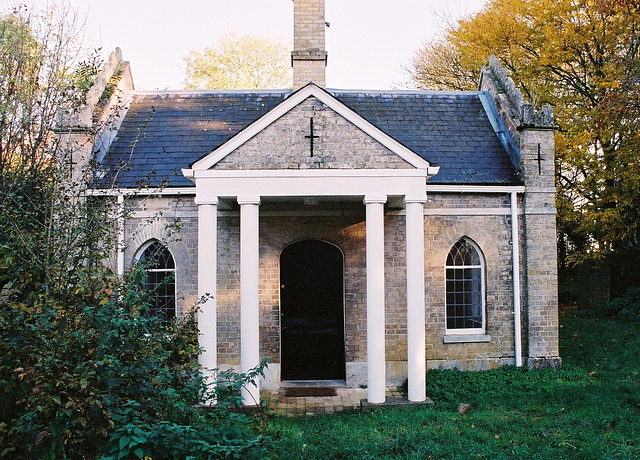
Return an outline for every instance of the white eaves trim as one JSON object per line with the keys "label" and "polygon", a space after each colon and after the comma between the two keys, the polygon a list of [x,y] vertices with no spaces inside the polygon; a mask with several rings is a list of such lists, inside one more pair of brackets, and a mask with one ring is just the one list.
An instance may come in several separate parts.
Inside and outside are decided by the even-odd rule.
{"label": "white eaves trim", "polygon": [[438,173],[437,168],[431,167],[429,163],[414,152],[386,134],[352,110],[347,107],[329,93],[313,83],[309,83],[289,96],[268,113],[254,122],[215,150],[192,165],[192,170],[205,170],[209,169],[233,151],[245,143],[308,98],[313,96],[330,108],[413,166],[419,169],[427,169],[430,176]]}
{"label": "white eaves trim", "polygon": [[432,192],[457,193],[513,193],[511,192],[520,193],[525,193],[525,186],[485,185],[455,185],[427,184],[426,189],[427,193]]}
{"label": "white eaves trim", "polygon": [[213,169],[203,170],[194,170],[182,169],[183,174],[197,179],[201,178],[228,179],[254,178],[269,179],[289,179],[293,178],[297,179],[328,178],[363,178],[367,177],[382,178],[422,178],[424,183],[425,177],[424,171],[413,169],[319,169],[311,168],[309,169],[276,169],[254,170],[217,170]]}

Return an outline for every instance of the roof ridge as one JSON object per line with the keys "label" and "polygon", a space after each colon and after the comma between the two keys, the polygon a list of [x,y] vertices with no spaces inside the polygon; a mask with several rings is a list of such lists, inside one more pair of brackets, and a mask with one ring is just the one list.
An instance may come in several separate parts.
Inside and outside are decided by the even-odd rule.
{"label": "roof ridge", "polygon": [[[240,95],[249,94],[263,95],[261,94],[274,95],[292,94],[294,89],[253,89],[233,90],[223,89],[219,90],[213,89],[197,90],[133,90],[129,92],[134,95],[164,95],[168,96],[179,95],[199,95],[236,94]],[[464,91],[416,90],[410,90],[406,89],[398,90],[390,89],[376,90],[328,88],[325,90],[332,94],[353,94],[376,95],[382,94],[401,95],[428,95],[459,96],[476,96],[482,94],[484,91]]]}
{"label": "roof ridge", "polygon": [[230,94],[245,95],[243,94],[252,95],[278,95],[289,94],[294,91],[290,89],[272,90],[261,89],[263,90],[223,90],[207,89],[205,90],[133,90],[129,93],[135,96],[175,96],[186,95],[190,96],[205,95],[221,95]]}
{"label": "roof ridge", "polygon": [[389,94],[392,95],[432,95],[439,96],[437,95],[450,96],[465,96],[469,97],[478,96],[484,92],[476,90],[472,91],[460,91],[420,90],[410,90],[406,89],[398,90],[366,90],[328,88],[325,90],[332,94],[352,94],[375,95]]}

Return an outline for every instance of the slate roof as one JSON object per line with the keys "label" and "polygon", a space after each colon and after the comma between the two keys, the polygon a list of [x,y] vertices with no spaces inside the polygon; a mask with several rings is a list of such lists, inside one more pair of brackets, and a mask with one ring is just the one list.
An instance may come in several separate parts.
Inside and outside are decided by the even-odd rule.
{"label": "slate roof", "polygon": [[[267,113],[291,94],[292,90],[272,91],[210,91],[147,93],[136,93],[116,136],[102,162],[102,169],[106,170],[106,177],[102,179],[102,186],[115,177],[118,187],[136,187],[143,183],[153,186],[163,183],[171,187],[193,186],[192,182],[183,176],[181,171],[223,144],[244,128]],[[429,179],[429,183],[477,185],[508,185],[521,183],[509,154],[497,135],[483,106],[480,92],[364,91],[328,90],[334,97],[387,134],[428,161],[433,166],[440,166],[440,173]]]}

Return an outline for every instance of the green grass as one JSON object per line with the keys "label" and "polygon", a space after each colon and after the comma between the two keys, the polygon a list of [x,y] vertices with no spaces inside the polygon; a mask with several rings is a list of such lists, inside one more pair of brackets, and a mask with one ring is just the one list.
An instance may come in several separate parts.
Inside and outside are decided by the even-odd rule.
{"label": "green grass", "polygon": [[[561,355],[565,363],[562,371],[532,370],[510,368],[481,372],[429,371],[428,376],[428,395],[436,402],[432,408],[381,410],[373,413],[295,418],[275,417],[266,430],[276,439],[278,447],[272,457],[290,460],[297,459],[521,459],[640,459],[640,324],[611,319],[566,314],[561,319]],[[463,416],[456,411],[459,403],[471,403],[471,409]]]}

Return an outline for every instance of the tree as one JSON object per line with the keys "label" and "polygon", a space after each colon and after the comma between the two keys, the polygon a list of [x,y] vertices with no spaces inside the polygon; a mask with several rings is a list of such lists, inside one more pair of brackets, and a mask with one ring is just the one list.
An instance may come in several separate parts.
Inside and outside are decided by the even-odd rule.
{"label": "tree", "polygon": [[185,89],[255,89],[284,88],[292,86],[291,56],[289,47],[282,43],[250,35],[238,36],[232,33],[224,35],[216,46],[206,47],[203,51],[191,50],[185,58],[187,78],[185,85]]}
{"label": "tree", "polygon": [[464,67],[461,61],[462,57],[459,50],[449,41],[445,39],[436,39],[424,43],[422,47],[416,51],[411,61],[410,67],[405,69],[409,75],[410,79],[417,88],[431,90],[446,90],[463,91],[477,88],[479,81],[479,70]]}
{"label": "tree", "polygon": [[[97,238],[108,240],[105,235],[81,226],[92,222],[88,214],[78,221],[69,207],[76,201],[72,195],[67,178],[70,171],[69,165],[72,152],[62,148],[54,132],[59,111],[77,106],[81,93],[72,69],[78,63],[80,44],[76,42],[75,19],[65,7],[45,12],[32,11],[24,7],[18,7],[0,17],[0,211],[2,244],[0,250],[4,263],[0,272],[0,283],[7,282],[6,276],[13,276],[13,290],[19,289],[25,292],[49,292],[55,284],[63,282],[60,277],[65,271],[86,259],[85,249],[93,246]],[[70,222],[81,223],[74,231],[61,231]]]}
{"label": "tree", "polygon": [[[637,266],[640,247],[640,157],[639,104],[640,14],[638,3],[632,0],[492,0],[477,14],[461,21],[450,29],[444,40],[447,47],[453,47],[454,68],[464,69],[463,73],[473,75],[465,89],[474,89],[479,70],[491,54],[496,55],[529,100],[536,105],[550,104],[556,107],[556,120],[560,128],[556,136],[558,231],[563,264],[611,257],[625,259],[630,256],[636,261],[626,267]],[[420,87],[461,89],[460,80],[444,73],[434,62],[443,62],[433,46],[419,50],[428,57],[415,58],[412,73],[414,83]]]}
{"label": "tree", "polygon": [[[197,331],[193,314],[167,325],[147,314],[152,302],[143,288],[144,268],[137,268],[123,278],[116,276],[106,262],[116,246],[116,221],[120,216],[111,199],[90,194],[95,164],[71,164],[79,145],[61,140],[58,123],[67,110],[85,109],[86,95],[104,87],[96,84],[101,60],[94,54],[83,59],[82,46],[75,39],[72,17],[65,8],[42,12],[19,7],[0,14],[0,458],[144,458],[241,458],[266,457],[262,439],[252,431],[249,417],[227,413],[225,404],[234,403],[235,391],[262,372],[264,364],[246,375],[225,374],[232,380],[227,387],[207,388],[199,372]],[[219,405],[206,413],[194,407],[214,390]],[[100,98],[118,98],[107,84]],[[98,125],[86,129],[88,138],[100,131]]]}

